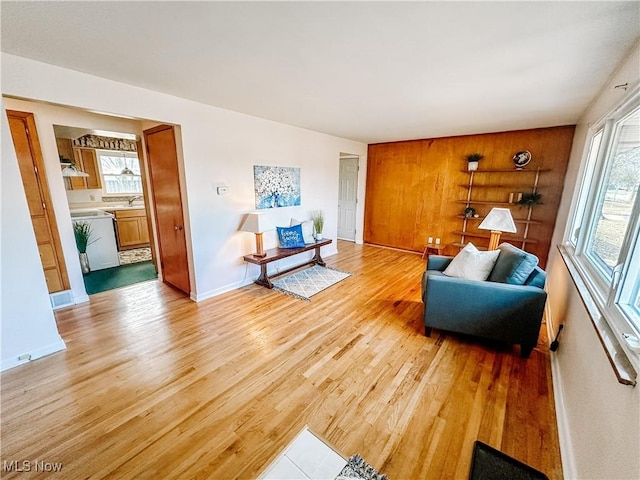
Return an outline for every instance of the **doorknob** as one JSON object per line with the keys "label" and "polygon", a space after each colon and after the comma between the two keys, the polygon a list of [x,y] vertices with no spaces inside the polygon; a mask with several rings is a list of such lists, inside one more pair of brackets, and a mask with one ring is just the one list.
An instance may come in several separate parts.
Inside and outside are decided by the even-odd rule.
{"label": "doorknob", "polygon": [[183,230],[183,227],[180,225],[175,225],[174,228],[175,231],[179,231]]}

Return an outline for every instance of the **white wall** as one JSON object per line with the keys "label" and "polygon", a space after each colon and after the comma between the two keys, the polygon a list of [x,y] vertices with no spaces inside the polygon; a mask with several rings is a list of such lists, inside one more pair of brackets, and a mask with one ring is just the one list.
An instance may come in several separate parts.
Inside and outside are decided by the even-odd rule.
{"label": "white wall", "polygon": [[[71,108],[61,107],[53,105],[6,98],[4,102],[6,109],[22,111],[34,113],[35,120],[46,169],[46,174],[58,226],[73,297],[76,304],[88,300],[81,271],[74,237],[72,229],[68,203],[69,191],[65,190],[64,182],[62,177],[53,125],[73,126],[82,128],[112,131],[142,135],[142,129],[139,121],[95,114]],[[77,193],[78,201],[86,200],[84,191],[71,192],[72,196]]]}
{"label": "white wall", "polygon": [[3,370],[28,361],[17,359],[23,355],[30,355],[33,360],[45,355],[64,349],[65,345],[57,330],[49,298],[44,274],[41,263],[15,153],[3,103],[1,124],[2,142],[1,150],[2,158],[1,187],[1,240],[0,253],[1,271],[0,278],[1,304],[0,344],[2,355],[0,368]]}
{"label": "white wall", "polygon": [[[367,145],[216,108],[190,101],[2,53],[2,91],[4,95],[158,122],[180,125],[182,139],[182,168],[186,200],[188,233],[193,284],[192,299],[201,300],[251,282],[259,274],[257,266],[244,264],[240,257],[255,250],[255,241],[253,235],[237,231],[244,214],[254,209],[253,165],[295,166],[301,168],[302,206],[267,211],[275,225],[288,225],[290,217],[309,218],[309,211],[321,209],[326,215],[325,237],[335,239],[337,231],[337,213],[339,158],[341,151],[359,155],[366,166]],[[63,185],[51,175],[56,213],[68,214]],[[22,269],[20,278],[27,278],[31,275],[42,276],[40,265],[33,264],[28,267],[9,264],[2,272],[9,278],[16,275],[15,269]],[[65,259],[76,255],[70,252],[72,237],[71,224],[57,219],[65,248]],[[36,116],[39,130],[48,131],[50,123],[73,124],[54,115],[45,119],[42,109]],[[43,148],[47,165],[57,163],[58,157],[46,133]],[[9,314],[20,310],[2,288],[3,309]],[[230,186],[230,194],[218,197],[215,187],[222,183]],[[265,236],[266,249],[276,245],[275,234]],[[333,255],[337,250],[335,243],[323,250],[323,255]],[[17,212],[23,222],[28,221],[27,211]],[[282,268],[299,260],[294,259],[273,268]],[[15,162],[15,155],[6,161]],[[3,141],[3,171],[5,161]],[[7,250],[7,256],[17,254]]]}
{"label": "white wall", "polygon": [[640,81],[640,46],[636,46],[583,116],[577,126],[562,199],[557,220],[547,269],[548,273],[549,308],[551,313],[550,323],[555,331],[560,323],[564,324],[559,350],[552,354],[552,367],[564,473],[566,478],[585,479],[640,479],[640,387],[630,387],[618,383],[578,293],[555,246],[562,243],[577,185],[577,180],[583,168],[584,149],[590,124],[598,120],[621,100],[626,92],[612,87],[627,82],[632,85]]}

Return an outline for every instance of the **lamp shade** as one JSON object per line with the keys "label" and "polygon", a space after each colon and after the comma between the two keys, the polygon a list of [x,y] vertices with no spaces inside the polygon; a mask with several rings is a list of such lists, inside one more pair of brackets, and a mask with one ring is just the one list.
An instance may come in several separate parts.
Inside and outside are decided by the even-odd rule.
{"label": "lamp shade", "polygon": [[263,213],[255,212],[257,213],[249,213],[243,223],[240,229],[242,231],[250,232],[255,233],[262,233],[269,230],[272,230],[273,228],[271,224]]}
{"label": "lamp shade", "polygon": [[513,218],[509,209],[507,208],[498,208],[496,207],[491,210],[478,227],[480,229],[511,233],[515,233],[517,230]]}

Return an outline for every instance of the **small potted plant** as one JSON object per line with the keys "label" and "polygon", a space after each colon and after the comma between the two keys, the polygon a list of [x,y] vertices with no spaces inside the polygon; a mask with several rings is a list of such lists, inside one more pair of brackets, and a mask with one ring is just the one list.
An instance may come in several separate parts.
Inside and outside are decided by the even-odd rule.
{"label": "small potted plant", "polygon": [[81,269],[83,275],[88,275],[91,271],[86,251],[88,246],[97,241],[99,239],[92,239],[93,235],[91,224],[85,221],[77,221],[73,223],[73,227],[76,244],[79,254]]}
{"label": "small potted plant", "polygon": [[313,214],[312,219],[314,227],[315,237],[316,241],[320,241],[323,237],[322,234],[324,223],[324,216],[322,211],[318,210]]}
{"label": "small potted plant", "polygon": [[468,171],[474,171],[478,169],[479,161],[485,158],[483,154],[477,153],[471,153],[466,156],[466,159],[468,163]]}
{"label": "small potted plant", "polygon": [[534,193],[524,193],[520,199],[516,202],[519,206],[523,206],[528,207],[536,205],[541,204],[542,195],[539,193],[532,192]]}
{"label": "small potted plant", "polygon": [[464,211],[464,214],[465,218],[473,218],[476,216],[476,212],[475,208],[471,207],[467,207]]}

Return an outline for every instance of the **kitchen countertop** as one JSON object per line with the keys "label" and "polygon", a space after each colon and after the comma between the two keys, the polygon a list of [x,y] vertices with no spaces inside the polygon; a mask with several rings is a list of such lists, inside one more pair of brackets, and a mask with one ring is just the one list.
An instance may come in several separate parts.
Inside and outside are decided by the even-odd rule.
{"label": "kitchen countertop", "polygon": [[98,207],[99,210],[106,211],[128,210],[144,210],[146,206],[142,205],[124,206],[120,206]]}
{"label": "kitchen countertop", "polygon": [[70,213],[72,220],[84,220],[91,219],[110,218],[114,218],[113,214],[97,209],[71,209]]}

